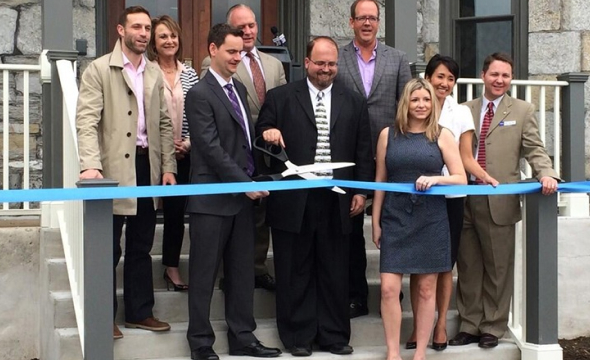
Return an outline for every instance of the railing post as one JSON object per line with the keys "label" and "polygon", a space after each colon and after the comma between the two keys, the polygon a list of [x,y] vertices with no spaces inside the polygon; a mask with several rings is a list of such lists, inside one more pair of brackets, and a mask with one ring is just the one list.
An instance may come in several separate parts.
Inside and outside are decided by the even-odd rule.
{"label": "railing post", "polygon": [[[84,213],[83,219],[84,225],[84,306],[84,360],[114,360],[113,344],[113,314],[114,310],[113,301],[113,245],[112,241],[113,233],[113,200],[108,198],[103,200],[90,200],[84,201],[83,209]],[[117,181],[103,179],[99,180],[82,180],[77,183],[79,188],[107,187],[114,187],[118,185]]]}
{"label": "railing post", "polygon": [[563,360],[563,351],[558,343],[558,289],[557,216],[557,193],[546,197],[540,193],[525,194],[524,204],[525,208],[526,244],[526,278],[524,343],[521,344],[522,360]]}
{"label": "railing post", "polygon": [[59,188],[63,187],[63,96],[56,64],[57,60],[63,60],[76,61],[78,53],[75,51],[63,51],[47,50],[46,54],[51,66],[51,83],[43,85],[43,98],[44,104],[50,104],[49,114],[44,111],[43,130],[43,188]]}
{"label": "railing post", "polygon": [[[585,105],[585,94],[584,86],[589,77],[588,75],[581,73],[565,73],[557,76],[557,80],[569,82],[569,86],[563,88],[562,117],[562,177],[566,182],[585,181]],[[564,216],[581,217],[590,217],[589,200],[588,195],[583,193],[573,193],[571,194],[562,194],[562,198],[566,203]]]}

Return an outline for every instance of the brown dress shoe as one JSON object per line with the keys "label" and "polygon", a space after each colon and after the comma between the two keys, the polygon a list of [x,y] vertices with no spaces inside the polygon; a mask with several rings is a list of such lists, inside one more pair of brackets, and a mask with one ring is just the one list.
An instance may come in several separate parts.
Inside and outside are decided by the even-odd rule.
{"label": "brown dress shoe", "polygon": [[152,317],[148,317],[142,321],[133,323],[129,322],[125,322],[125,328],[135,328],[153,331],[165,331],[170,330],[170,326],[168,323],[160,321],[156,318]]}
{"label": "brown dress shoe", "polygon": [[485,334],[482,334],[480,339],[479,342],[479,347],[482,348],[492,348],[497,346],[498,344],[498,337],[488,333],[483,333]]}
{"label": "brown dress shoe", "polygon": [[116,324],[114,324],[113,335],[113,337],[115,340],[123,338],[123,334],[122,333]]}
{"label": "brown dress shoe", "polygon": [[470,334],[466,332],[459,332],[453,339],[449,340],[448,344],[451,346],[461,346],[466,345],[472,343],[476,343],[480,341],[480,337],[475,335]]}

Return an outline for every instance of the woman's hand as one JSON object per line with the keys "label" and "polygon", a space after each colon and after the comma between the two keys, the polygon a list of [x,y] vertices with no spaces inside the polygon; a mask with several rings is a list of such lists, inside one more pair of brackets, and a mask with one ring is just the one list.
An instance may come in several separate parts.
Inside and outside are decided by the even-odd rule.
{"label": "woman's hand", "polygon": [[419,191],[424,191],[428,190],[432,186],[438,184],[438,179],[437,177],[425,176],[421,176],[416,180],[415,189]]}
{"label": "woman's hand", "polygon": [[496,179],[492,177],[488,174],[486,173],[483,179],[481,179],[483,183],[487,185],[491,185],[494,187],[495,187],[500,184],[499,183]]}
{"label": "woman's hand", "polygon": [[372,230],[372,240],[378,249],[380,249],[380,241],[382,230],[380,225],[373,225]]}

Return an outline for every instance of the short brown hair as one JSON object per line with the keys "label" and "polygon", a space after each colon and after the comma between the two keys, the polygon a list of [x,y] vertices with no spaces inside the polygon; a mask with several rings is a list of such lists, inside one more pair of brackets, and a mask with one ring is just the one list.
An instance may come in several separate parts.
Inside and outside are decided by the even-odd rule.
{"label": "short brown hair", "polygon": [[149,60],[153,61],[158,59],[158,54],[156,49],[155,40],[155,30],[158,25],[163,25],[167,27],[171,32],[176,34],[178,38],[178,49],[175,55],[176,60],[182,62],[183,60],[182,54],[183,54],[182,36],[182,32],[180,27],[178,23],[174,19],[167,15],[162,15],[162,16],[152,19],[152,23],[151,36],[149,45],[147,49],[147,56]]}
{"label": "short brown hair", "polygon": [[214,43],[218,49],[225,42],[225,40],[228,35],[232,35],[241,38],[243,35],[243,31],[239,29],[232,27],[225,23],[220,23],[215,25],[210,29],[207,40],[207,44],[208,44],[207,48],[209,49],[210,43]]}
{"label": "short brown hair", "polygon": [[151,18],[150,14],[148,10],[141,6],[130,6],[125,9],[120,15],[118,20],[118,24],[124,27],[125,27],[127,20],[127,16],[130,14],[144,13],[145,14],[151,19]]}
{"label": "short brown hair", "polygon": [[350,14],[352,19],[354,19],[356,16],[356,6],[360,3],[366,1],[368,1],[374,3],[376,6],[378,11],[377,16],[378,17],[380,17],[380,8],[379,3],[375,0],[355,0],[352,4],[350,10]]}
{"label": "short brown hair", "polygon": [[490,65],[493,61],[499,61],[507,63],[511,66],[511,70],[512,69],[514,68],[513,63],[513,61],[510,55],[506,53],[501,52],[497,52],[487,56],[484,60],[483,65],[482,71],[485,73],[489,69]]}
{"label": "short brown hair", "polygon": [[318,36],[314,38],[309,42],[308,42],[306,50],[306,57],[310,59],[312,51],[315,45],[318,40],[325,40],[331,42],[335,47],[338,53],[338,45],[335,41],[335,40],[328,36]]}

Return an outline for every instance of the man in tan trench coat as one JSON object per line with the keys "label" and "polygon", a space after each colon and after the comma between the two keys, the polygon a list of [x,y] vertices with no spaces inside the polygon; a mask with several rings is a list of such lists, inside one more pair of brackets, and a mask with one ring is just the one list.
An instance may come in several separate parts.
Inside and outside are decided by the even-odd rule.
{"label": "man in tan trench coat", "polygon": [[[172,125],[166,109],[161,72],[143,56],[150,39],[151,22],[149,13],[142,7],[128,7],[121,15],[117,29],[120,37],[111,53],[101,57],[90,64],[81,79],[76,118],[81,171],[80,179],[110,178],[118,181],[120,186],[145,186],[161,184],[175,184],[176,165],[174,151]],[[113,219],[114,269],[118,264],[121,254],[120,240],[124,221],[126,224],[124,279],[125,327],[156,331],[170,330],[170,325],[154,318],[152,310],[154,303],[151,252],[156,224],[156,198],[114,200]],[[115,339],[124,337],[115,324],[114,335]],[[117,310],[116,292],[115,294],[115,315]]]}

